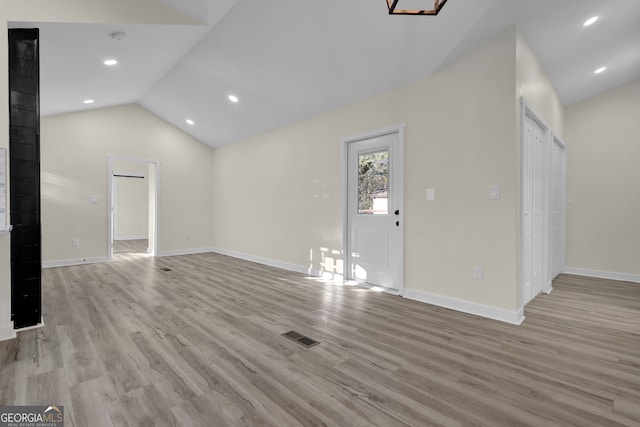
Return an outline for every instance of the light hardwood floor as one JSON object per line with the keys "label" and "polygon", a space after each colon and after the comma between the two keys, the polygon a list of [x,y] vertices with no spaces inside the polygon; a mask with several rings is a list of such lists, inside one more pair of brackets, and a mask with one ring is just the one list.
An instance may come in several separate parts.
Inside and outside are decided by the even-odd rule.
{"label": "light hardwood floor", "polygon": [[136,239],[134,240],[114,240],[113,244],[113,254],[124,253],[147,253],[148,247],[148,239]]}
{"label": "light hardwood floor", "polygon": [[[43,270],[44,328],[21,333],[16,340],[0,343],[0,404],[65,405],[67,426],[349,426],[640,426],[640,284],[563,276],[555,281],[552,294],[540,296],[526,307],[526,322],[518,327],[355,287],[328,284],[293,273],[214,254],[155,258],[123,253],[110,263]],[[309,349],[279,335],[293,329],[321,342]]]}

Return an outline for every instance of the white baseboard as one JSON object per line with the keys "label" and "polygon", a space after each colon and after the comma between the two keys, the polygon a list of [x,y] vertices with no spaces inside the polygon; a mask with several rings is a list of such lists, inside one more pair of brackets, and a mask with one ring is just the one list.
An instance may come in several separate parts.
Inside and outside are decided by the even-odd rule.
{"label": "white baseboard", "polygon": [[139,235],[137,236],[122,236],[116,237],[115,236],[114,241],[118,241],[123,240],[121,241],[132,240],[143,240],[148,239],[148,236],[146,235]]}
{"label": "white baseboard", "polygon": [[40,328],[45,326],[44,320],[40,320],[42,321],[36,325],[19,329],[15,329],[11,328],[0,329],[0,341],[3,341],[13,339],[17,337],[17,333],[20,332],[27,331]]}
{"label": "white baseboard", "polygon": [[86,258],[63,260],[43,261],[42,266],[44,268],[49,268],[70,266],[86,264],[101,263],[110,261],[108,257],[95,257],[91,258]]}
{"label": "white baseboard", "polygon": [[36,325],[18,329],[14,330],[17,332],[22,332],[40,328],[44,327],[45,325],[44,321],[41,318],[41,322],[37,324]]}
{"label": "white baseboard", "polygon": [[516,325],[520,325],[525,319],[523,309],[512,311],[500,308],[484,305],[462,300],[410,289],[404,289],[404,297],[414,300],[455,310],[470,314],[476,315]]}
{"label": "white baseboard", "polygon": [[2,328],[4,329],[0,329],[0,341],[4,341],[16,338],[17,337],[16,330],[12,328]]}
{"label": "white baseboard", "polygon": [[159,251],[157,257],[164,257],[184,255],[188,255],[205,253],[212,252],[212,248],[191,248],[189,249],[172,250],[166,251]]}
{"label": "white baseboard", "polygon": [[566,267],[564,271],[565,274],[571,274],[575,275],[607,279],[621,281],[640,283],[640,275],[624,273],[613,272],[597,270],[578,268],[570,267]]}
{"label": "white baseboard", "polygon": [[[450,298],[415,290],[405,289],[403,296],[406,298],[439,306],[504,322],[517,325],[521,324],[525,319],[523,309],[512,311]],[[321,277],[322,273],[320,270],[307,268],[302,266],[230,250],[218,248],[210,248],[212,252],[266,265],[287,270],[301,273],[316,277]]]}
{"label": "white baseboard", "polygon": [[[521,324],[525,319],[523,310],[512,311],[456,299],[420,291],[405,289],[404,294],[406,298],[439,306],[500,321],[517,325]],[[235,251],[212,247],[210,248],[197,248],[160,252],[158,256],[162,257],[195,254],[212,252],[291,271],[316,277],[322,277],[322,272],[316,269]],[[108,261],[110,259],[106,258],[88,258],[73,260],[49,261],[43,263],[44,268],[67,266]],[[0,329],[0,340],[2,337],[2,332]]]}
{"label": "white baseboard", "polygon": [[248,254],[220,248],[211,248],[211,252],[229,256],[273,267],[279,268],[304,274],[316,277],[321,277],[322,273],[318,270],[294,264],[271,259]]}

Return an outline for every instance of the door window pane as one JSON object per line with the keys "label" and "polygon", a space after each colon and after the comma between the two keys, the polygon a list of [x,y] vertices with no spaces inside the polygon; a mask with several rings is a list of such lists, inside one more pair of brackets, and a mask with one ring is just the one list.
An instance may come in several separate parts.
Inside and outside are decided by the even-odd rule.
{"label": "door window pane", "polygon": [[358,159],[358,213],[368,215],[380,214],[385,215],[389,214],[388,200],[389,200],[389,149],[386,150],[359,154]]}

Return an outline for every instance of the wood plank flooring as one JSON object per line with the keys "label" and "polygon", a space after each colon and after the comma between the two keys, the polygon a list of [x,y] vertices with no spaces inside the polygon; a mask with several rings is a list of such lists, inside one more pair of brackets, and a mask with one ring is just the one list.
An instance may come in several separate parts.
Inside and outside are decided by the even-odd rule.
{"label": "wood plank flooring", "polygon": [[[550,295],[542,295],[527,306],[525,324],[514,326],[359,288],[329,284],[297,274],[214,254],[153,258],[123,252],[110,263],[43,270],[44,328],[21,333],[18,339],[0,343],[0,404],[65,405],[67,426],[603,426],[640,426],[640,285],[561,275]],[[293,329],[321,342],[308,349],[280,335]]]}
{"label": "wood plank flooring", "polygon": [[113,254],[124,253],[147,253],[148,247],[148,239],[135,239],[133,240],[114,240],[113,245]]}

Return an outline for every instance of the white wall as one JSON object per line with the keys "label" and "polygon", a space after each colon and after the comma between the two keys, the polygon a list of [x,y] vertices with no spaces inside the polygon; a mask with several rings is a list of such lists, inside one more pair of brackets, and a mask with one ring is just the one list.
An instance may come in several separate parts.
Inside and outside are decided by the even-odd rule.
{"label": "white wall", "polygon": [[[517,92],[518,98],[524,96],[528,103],[553,131],[557,135],[562,137],[564,133],[564,107],[552,84],[531,48],[519,32],[518,32],[516,50],[517,72],[516,78]],[[517,115],[518,131],[520,124],[520,105],[518,102]]]}
{"label": "white wall", "polygon": [[[405,287],[415,297],[427,300],[442,297],[453,303],[460,301],[477,309],[497,310],[516,317],[518,308],[517,287],[517,183],[518,165],[514,108],[516,96],[516,33],[514,27],[454,64],[423,80],[340,109],[215,150],[214,155],[214,246],[248,255],[273,259],[303,267],[333,270],[333,261],[321,266],[322,253],[334,258],[342,247],[341,200],[341,138],[403,122],[407,123],[405,146]],[[489,201],[489,187],[494,184],[501,185],[502,199]],[[472,279],[473,265],[485,266],[485,280],[479,281]],[[425,201],[426,187],[436,187],[437,201]]]}
{"label": "white wall", "polygon": [[[41,125],[42,214],[43,261],[49,264],[67,260],[100,259],[108,256],[108,242],[107,223],[109,208],[107,201],[108,178],[107,158],[108,154],[160,160],[160,182],[158,224],[160,253],[195,250],[210,247],[212,242],[212,222],[210,214],[213,204],[212,172],[213,150],[137,105],[129,105],[84,112],[43,117]],[[71,239],[80,239],[81,247],[72,247]],[[90,196],[97,196],[98,204],[90,204]]]}
{"label": "white wall", "polygon": [[115,175],[125,175],[114,177],[114,240],[147,239],[149,232],[149,189],[148,164],[142,163],[120,162],[115,162],[114,169]]}
{"label": "white wall", "polygon": [[617,88],[568,107],[566,113],[566,135],[568,147],[568,173],[567,194],[574,199],[568,209],[567,265],[577,272],[623,278],[640,282],[640,168],[638,164],[640,157],[640,79]]}
{"label": "white wall", "polygon": [[22,0],[17,2],[4,2],[0,17],[5,21],[42,22],[57,22],[110,23],[119,22],[149,24],[165,24],[190,25],[202,23],[167,6],[156,0],[92,0]]}
{"label": "white wall", "polygon": [[[176,12],[155,0],[140,0],[133,2],[126,0],[23,0],[19,1],[4,1],[0,10],[0,23],[3,23],[3,28],[0,32],[0,57],[3,63],[0,67],[0,99],[8,100],[8,48],[7,21],[36,22],[115,22],[181,24],[195,24],[194,20]],[[10,235],[0,236],[0,340],[13,335],[12,324],[10,320],[11,304],[10,267]],[[0,148],[8,148],[9,142],[8,102],[0,102]]]}

